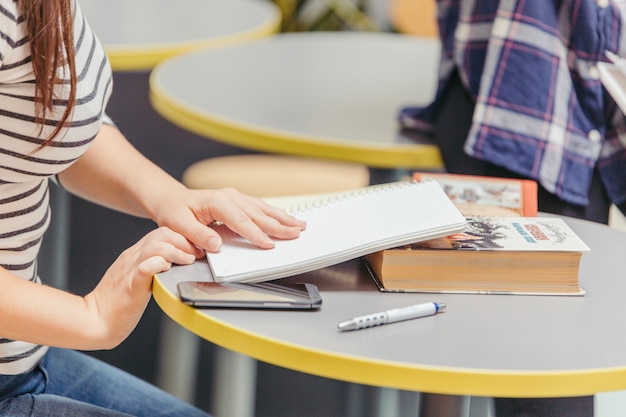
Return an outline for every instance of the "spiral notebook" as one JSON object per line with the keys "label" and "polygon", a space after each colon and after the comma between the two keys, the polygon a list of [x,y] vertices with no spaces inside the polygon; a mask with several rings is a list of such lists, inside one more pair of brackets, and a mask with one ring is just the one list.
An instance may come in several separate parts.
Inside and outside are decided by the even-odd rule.
{"label": "spiral notebook", "polygon": [[287,210],[307,223],[307,227],[296,240],[276,240],[276,247],[268,250],[258,248],[245,239],[240,237],[225,226],[215,226],[224,241],[219,253],[207,253],[207,259],[214,279],[219,282],[260,282],[295,275],[333,265],[377,251],[460,232],[464,230],[466,220],[450,200],[437,182],[431,180],[424,182],[399,182],[368,187],[318,200],[306,201]]}

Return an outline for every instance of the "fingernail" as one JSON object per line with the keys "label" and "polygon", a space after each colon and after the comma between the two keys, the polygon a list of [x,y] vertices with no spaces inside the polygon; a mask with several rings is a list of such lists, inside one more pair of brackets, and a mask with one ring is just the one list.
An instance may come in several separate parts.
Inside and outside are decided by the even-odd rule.
{"label": "fingernail", "polygon": [[210,237],[207,244],[209,250],[212,251],[217,251],[219,248],[221,244],[221,242],[220,238],[216,237]]}
{"label": "fingernail", "polygon": [[265,241],[265,246],[271,248],[275,247],[276,244],[274,240],[272,240],[269,236],[265,236],[263,240]]}

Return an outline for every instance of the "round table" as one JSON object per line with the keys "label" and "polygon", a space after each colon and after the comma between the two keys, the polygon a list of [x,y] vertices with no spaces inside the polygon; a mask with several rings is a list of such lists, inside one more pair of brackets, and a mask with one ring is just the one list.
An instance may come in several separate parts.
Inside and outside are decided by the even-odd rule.
{"label": "round table", "polygon": [[280,10],[273,2],[258,0],[180,0],[176,1],[158,0],[80,0],[80,5],[95,32],[104,44],[112,66],[116,70],[140,70],[151,69],[158,63],[177,54],[200,49],[224,46],[259,38],[278,31],[281,19]]}
{"label": "round table", "polygon": [[[179,280],[209,279],[209,269],[205,262],[174,268],[155,277],[153,293],[159,306],[179,324],[204,338],[227,348],[266,362],[303,372],[350,382],[452,396],[537,397],[578,396],[626,389],[626,335],[621,329],[626,312],[626,282],[623,278],[626,262],[622,253],[626,243],[626,233],[595,223],[566,218],[567,222],[592,249],[583,255],[579,280],[586,293],[585,297],[443,294],[436,295],[379,293],[360,261],[356,260],[288,279],[316,283],[322,292],[323,305],[320,311],[306,312],[223,310],[200,310],[181,304],[174,289]],[[337,323],[357,315],[409,305],[426,301],[445,302],[448,307],[444,314],[370,329],[344,333],[337,331]]]}
{"label": "round table", "polygon": [[426,137],[410,137],[399,131],[397,117],[399,110],[406,106],[429,104],[435,94],[440,47],[439,40],[387,33],[317,32],[283,34],[225,48],[194,52],[182,55],[158,65],[152,73],[150,81],[151,101],[157,111],[175,124],[203,136],[244,148],[260,151],[335,159],[360,163],[377,168],[398,168],[441,169],[442,163],[438,148]]}

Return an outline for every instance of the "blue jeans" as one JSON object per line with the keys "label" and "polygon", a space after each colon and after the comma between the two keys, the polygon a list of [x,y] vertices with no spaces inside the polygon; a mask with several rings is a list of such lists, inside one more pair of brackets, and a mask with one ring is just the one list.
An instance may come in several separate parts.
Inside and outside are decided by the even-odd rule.
{"label": "blue jeans", "polygon": [[171,417],[209,417],[205,413],[136,377],[87,355],[70,350],[51,348],[38,366],[28,373],[17,375],[0,375],[0,415],[8,417],[75,417],[79,416],[100,417]]}

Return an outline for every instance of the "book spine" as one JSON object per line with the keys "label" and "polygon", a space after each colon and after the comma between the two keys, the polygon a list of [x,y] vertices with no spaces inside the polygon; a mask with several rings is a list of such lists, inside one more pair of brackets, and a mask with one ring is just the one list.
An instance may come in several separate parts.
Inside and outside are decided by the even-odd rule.
{"label": "book spine", "polygon": [[522,180],[521,187],[522,191],[523,203],[523,217],[536,217],[538,214],[538,202],[537,197],[538,187],[536,182],[532,180]]}

